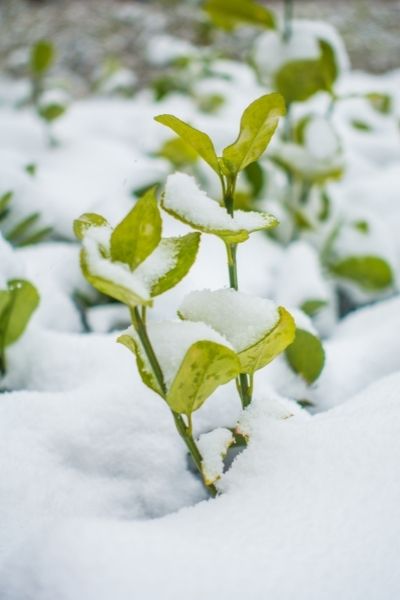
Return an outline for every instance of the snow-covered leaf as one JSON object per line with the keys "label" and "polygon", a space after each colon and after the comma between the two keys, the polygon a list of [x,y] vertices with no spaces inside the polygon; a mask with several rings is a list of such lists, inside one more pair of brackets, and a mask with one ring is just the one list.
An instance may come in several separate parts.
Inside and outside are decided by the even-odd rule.
{"label": "snow-covered leaf", "polygon": [[188,415],[200,408],[207,398],[214,392],[217,387],[226,383],[237,376],[240,370],[240,364],[236,353],[228,347],[211,341],[202,340],[193,344],[186,353],[167,395],[167,402],[173,411]]}
{"label": "snow-covered leaf", "polygon": [[264,229],[269,229],[277,225],[278,221],[271,214],[259,212],[237,210],[232,217],[227,213],[226,209],[210,198],[198,187],[194,178],[182,173],[176,173],[168,177],[162,202],[164,210],[179,220],[199,231],[216,235],[228,243],[239,243],[247,240],[251,232]]}
{"label": "snow-covered leaf", "polygon": [[102,216],[96,213],[83,213],[79,218],[74,220],[73,225],[73,230],[75,235],[77,239],[82,240],[87,230],[93,227],[98,227],[109,226],[107,220]]}
{"label": "snow-covered leaf", "polygon": [[159,246],[161,250],[164,246],[173,253],[175,264],[171,268],[152,283],[151,290],[151,296],[156,296],[165,292],[179,283],[186,275],[192,266],[196,258],[200,242],[200,233],[190,233],[184,236],[169,238],[162,240]]}
{"label": "snow-covered leaf", "polygon": [[253,162],[259,159],[264,152],[270,141],[277,127],[279,118],[285,114],[285,105],[283,97],[279,94],[273,93],[261,97],[257,99],[248,106],[243,113],[240,124],[240,129],[238,137],[235,142],[227,147],[223,151],[223,160],[228,172],[234,175]]}
{"label": "snow-covered leaf", "polygon": [[112,232],[110,242],[111,257],[113,261],[119,261],[125,263],[133,270],[147,258],[155,249],[158,245],[161,239],[162,222],[154,187],[145,193],[136,203],[134,207]]}
{"label": "snow-covered leaf", "polygon": [[273,13],[265,7],[251,0],[207,0],[203,8],[209,15],[214,24],[229,31],[242,24],[247,25],[257,26],[269,29],[275,27],[275,19]]}
{"label": "snow-covered leaf", "polygon": [[309,384],[313,383],[320,375],[325,363],[325,353],[321,342],[318,337],[314,335],[310,332],[303,329],[297,328],[295,338],[292,344],[286,350],[286,357],[291,368],[305,380]]}
{"label": "snow-covered leaf", "polygon": [[241,364],[241,372],[246,373],[252,373],[262,368],[268,364],[288,347],[292,343],[295,333],[295,324],[293,318],[285,308],[279,306],[279,320],[276,325],[263,336],[258,342],[239,353],[239,357]]}
{"label": "snow-covered leaf", "polygon": [[337,276],[344,279],[350,280],[357,284],[366,291],[378,291],[387,288],[393,284],[393,273],[391,268],[387,261],[380,257],[379,256],[352,256],[329,265],[331,272]]}
{"label": "snow-covered leaf", "polygon": [[191,126],[175,116],[167,114],[155,116],[156,121],[170,128],[195,150],[204,161],[208,163],[211,168],[218,174],[220,173],[219,163],[212,140],[210,138],[207,134]]}
{"label": "snow-covered leaf", "polygon": [[39,303],[40,298],[35,286],[28,281],[20,279],[9,280],[7,285],[8,289],[0,291],[0,343],[3,348],[17,341],[24,331],[33,313],[36,309]]}
{"label": "snow-covered leaf", "polygon": [[205,323],[220,333],[232,346],[238,354],[240,360],[242,373],[253,373],[270,362],[290,344],[294,337],[295,325],[292,316],[282,307],[277,307],[272,301],[245,294],[232,289],[225,289],[213,291],[204,290],[190,293],[184,300],[178,312],[179,316],[183,319]]}
{"label": "snow-covered leaf", "polygon": [[[133,307],[137,305],[142,305],[151,306],[152,302],[147,296],[147,292],[143,288],[142,284],[138,279],[134,280],[132,275],[132,281],[128,284],[124,285],[113,280],[111,277],[116,277],[116,273],[110,273],[110,279],[103,275],[97,274],[92,270],[87,252],[83,249],[81,252],[81,268],[84,275],[88,282],[96,289],[100,292],[113,298],[129,306]],[[140,292],[135,290],[135,287],[145,292],[140,296]],[[107,264],[112,267],[113,263],[110,262]]]}

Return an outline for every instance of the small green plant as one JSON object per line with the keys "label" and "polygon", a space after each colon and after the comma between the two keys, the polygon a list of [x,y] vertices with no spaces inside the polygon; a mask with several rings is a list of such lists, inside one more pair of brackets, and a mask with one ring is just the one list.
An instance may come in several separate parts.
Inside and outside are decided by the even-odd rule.
{"label": "small green plant", "polygon": [[7,225],[7,220],[12,210],[12,201],[14,195],[12,191],[8,191],[0,195],[0,229],[1,233],[6,240],[14,246],[21,247],[38,243],[44,240],[50,235],[52,228],[47,226],[41,228],[40,223],[41,216],[37,211],[29,214],[25,217],[11,226]]}
{"label": "small green plant", "polygon": [[52,134],[52,124],[64,114],[67,108],[65,98],[63,94],[56,93],[47,89],[47,75],[54,63],[56,55],[55,47],[51,41],[42,39],[33,44],[30,52],[29,71],[31,82],[31,101],[38,115],[46,125],[50,144],[54,146],[55,140]]}
{"label": "small green plant", "polygon": [[39,303],[39,295],[35,287],[28,281],[20,279],[15,279],[7,282],[7,288],[0,290],[0,373],[3,377],[6,372],[6,348],[16,342],[24,332],[34,311],[35,311]]}
{"label": "small green plant", "polygon": [[[247,240],[252,232],[277,226],[276,218],[266,213],[235,210],[235,189],[238,175],[263,154],[284,112],[283,100],[277,93],[258,98],[243,112],[238,138],[218,157],[210,137],[172,115],[159,115],[156,120],[172,129],[214,170],[220,180],[222,198],[220,203],[208,197],[188,174],[177,173],[168,177],[161,203],[162,209],[190,226],[196,231],[177,238],[162,238],[162,219],[154,188],[147,191],[123,220],[113,229],[103,216],[95,214],[84,214],[74,222],[75,235],[82,241],[81,266],[86,279],[98,290],[127,305],[130,310],[132,326],[117,339],[134,353],[142,381],[163,399],[170,409],[175,425],[203,479],[204,485],[213,497],[217,492],[215,484],[222,471],[211,474],[194,434],[192,416],[218,387],[232,380],[236,380],[242,407],[246,408],[252,400],[254,374],[270,362],[293,341],[295,333],[294,319],[284,308],[275,306],[271,301],[246,295],[238,291],[238,277],[236,259],[237,246]],[[196,259],[201,233],[216,235],[226,247],[230,289],[193,292],[186,297],[177,311],[181,321],[163,322],[147,322],[146,314],[156,297],[176,285],[186,275]],[[236,439],[230,430],[223,430],[221,437],[221,457]]]}

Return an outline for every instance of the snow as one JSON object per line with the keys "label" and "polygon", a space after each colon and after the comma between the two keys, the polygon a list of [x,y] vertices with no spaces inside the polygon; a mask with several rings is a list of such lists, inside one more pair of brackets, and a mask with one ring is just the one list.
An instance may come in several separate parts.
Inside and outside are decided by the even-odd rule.
{"label": "snow", "polygon": [[229,429],[223,428],[217,428],[210,432],[200,436],[198,442],[198,447],[202,456],[202,469],[207,483],[212,484],[221,477],[223,472],[224,466],[223,460],[227,451],[232,444],[234,440],[232,433]]}
{"label": "snow", "polygon": [[[337,35],[322,24],[295,24],[291,43],[284,47],[276,32],[261,33],[256,44],[262,73],[268,80],[285,60],[318,56],[317,37],[333,44],[341,73],[334,89],[341,98],[327,121],[328,98],[318,95],[292,109],[293,122],[311,114],[302,146],[282,144],[276,136],[260,164],[267,178],[256,207],[278,215],[282,222],[271,237],[259,231],[237,249],[239,292],[228,289],[228,274],[224,244],[213,235],[203,235],[197,261],[184,281],[156,299],[148,315],[148,330],[169,386],[189,346],[199,340],[210,340],[238,351],[256,342],[277,322],[277,305],[285,305],[301,328],[321,335],[327,361],[319,378],[310,386],[290,369],[284,354],[258,372],[252,405],[243,412],[234,381],[220,387],[194,415],[193,432],[201,448],[207,475],[218,478],[219,497],[211,501],[192,467],[165,402],[142,383],[132,354],[115,340],[129,324],[129,310],[97,293],[86,281],[79,268],[79,245],[72,234],[72,221],[84,212],[103,213],[110,223],[118,223],[132,207],[140,189],[167,182],[164,204],[200,229],[235,232],[265,228],[272,221],[261,213],[237,211],[232,219],[219,203],[218,177],[199,162],[193,172],[171,174],[171,164],[155,155],[172,133],[152,121],[155,114],[172,113],[210,133],[218,153],[231,141],[244,107],[266,91],[248,65],[225,59],[211,61],[211,71],[193,83],[192,95],[172,94],[156,103],[150,90],[140,90],[130,99],[91,96],[71,101],[65,115],[53,124],[58,146],[48,147],[45,128],[32,109],[15,107],[28,93],[27,82],[0,78],[0,194],[13,190],[12,209],[0,226],[4,234],[29,214],[40,212],[40,225],[54,228],[49,240],[32,247],[14,248],[0,234],[0,288],[13,278],[29,278],[42,297],[25,333],[6,352],[8,372],[1,380],[0,423],[0,598],[6,600],[139,600],[227,599],[370,600],[398,598],[400,587],[398,563],[399,516],[400,386],[400,254],[398,184],[400,164],[400,141],[397,124],[400,112],[399,71],[378,76],[348,70],[348,58]],[[285,215],[286,179],[268,159],[279,152],[307,175],[345,166],[341,180],[328,184],[332,215],[312,231],[294,231]],[[395,281],[393,289],[372,294],[339,284],[353,309],[345,318],[339,309],[337,280],[327,276],[319,256],[328,234],[339,220],[343,225],[334,247],[335,258],[364,253],[380,255],[390,263]],[[152,283],[176,263],[171,242],[164,242],[133,273],[121,263],[112,263],[99,254],[99,243],[108,248],[110,229],[92,229],[83,241],[96,274],[115,280],[149,300]],[[160,38],[151,58],[158,65],[194,50],[187,43]],[[376,112],[361,94],[378,90],[391,94],[393,107],[389,115]],[[200,94],[220,93],[224,101],[215,114],[200,112],[198,104]],[[249,439],[248,447],[222,459],[235,427]],[[187,234],[189,227],[163,213],[164,236]],[[306,300],[324,300],[328,304],[311,320],[299,309]],[[136,18],[138,7],[128,6],[117,10],[125,20]],[[318,188],[310,193],[310,214],[318,206]],[[369,222],[367,234],[353,226],[359,220]],[[369,131],[355,129],[354,120],[365,122]],[[27,164],[37,165],[34,177],[25,171]],[[306,399],[313,405],[305,411],[297,403]],[[88,308],[80,308],[77,296],[87,299]],[[176,308],[187,320],[177,321]]]}
{"label": "snow", "polygon": [[[395,597],[400,584],[397,562],[397,544],[400,528],[397,508],[400,488],[397,476],[399,415],[398,406],[399,374],[378,382],[342,407],[307,420],[294,417],[283,420],[263,419],[247,450],[240,455],[224,480],[224,494],[215,501],[208,501],[163,518],[136,522],[114,516],[107,518],[65,516],[56,523],[47,522],[16,549],[7,564],[7,577],[0,577],[3,597],[20,597],[24,589],[35,590],[35,599],[42,600],[52,597],[75,600],[84,594],[85,600],[127,599],[136,594],[145,600],[161,597],[168,599],[186,597],[189,587],[194,600],[217,594],[220,599],[239,598],[245,592],[249,598],[273,597],[282,600],[291,598],[318,599]],[[74,489],[68,489],[70,507]]]}
{"label": "snow", "polygon": [[173,240],[163,240],[152,254],[144,261],[139,266],[136,270],[136,274],[145,284],[151,290],[152,285],[160,279],[164,275],[175,267],[177,260],[177,250],[176,245]]}
{"label": "snow", "polygon": [[173,212],[195,227],[203,228],[212,232],[226,232],[253,231],[271,226],[275,221],[274,217],[253,211],[236,210],[232,218],[226,210],[199,188],[194,178],[184,173],[176,173],[167,177],[163,202],[164,208]]}
{"label": "snow", "polygon": [[186,320],[203,322],[211,326],[228,340],[236,351],[240,352],[256,343],[270,331],[277,323],[279,319],[279,313],[275,304],[270,300],[242,293],[232,289],[224,289],[213,291],[207,290],[191,292],[183,301],[177,312]]}

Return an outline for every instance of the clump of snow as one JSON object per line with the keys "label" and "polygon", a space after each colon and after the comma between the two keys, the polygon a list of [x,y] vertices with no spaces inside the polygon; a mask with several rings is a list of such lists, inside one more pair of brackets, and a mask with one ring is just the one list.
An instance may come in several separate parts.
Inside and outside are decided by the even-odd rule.
{"label": "clump of snow", "polygon": [[202,470],[207,484],[211,484],[218,480],[222,475],[224,467],[224,463],[223,460],[227,451],[232,444],[234,440],[232,433],[229,429],[223,428],[218,428],[210,432],[201,435],[198,440],[197,444],[203,459],[202,464]]}
{"label": "clump of snow", "polygon": [[153,253],[143,261],[135,271],[136,276],[140,278],[149,289],[151,289],[152,285],[160,279],[164,275],[175,267],[177,260],[177,247],[173,240],[164,239],[159,245]]}
{"label": "clump of snow", "polygon": [[188,320],[207,323],[222,335],[230,342],[237,352],[241,351],[253,345],[263,337],[276,325],[279,319],[279,314],[276,304],[270,300],[253,296],[231,289],[223,289],[214,291],[206,290],[192,292],[186,296],[178,311],[183,318]]}
{"label": "clump of snow", "polygon": [[264,389],[263,393],[254,397],[251,404],[244,410],[236,426],[235,431],[246,438],[250,440],[256,431],[259,434],[266,420],[281,420],[288,419],[292,417],[308,419],[311,416],[304,410],[300,408],[298,404],[279,395],[272,389]]}
{"label": "clump of snow", "polygon": [[246,231],[252,231],[265,228],[275,222],[274,217],[253,211],[236,210],[232,218],[226,210],[199,188],[194,178],[184,173],[176,173],[167,177],[163,205],[165,209],[170,210],[189,223],[204,229],[214,231],[229,231],[233,232]]}
{"label": "clump of snow", "polygon": [[[148,334],[160,365],[167,388],[171,385],[177,373],[186,353],[193,344],[199,341],[211,341],[225,346],[230,348],[230,343],[216,331],[206,324],[202,323],[172,321],[168,322],[149,322],[147,327],[148,329]],[[132,337],[140,346],[142,350],[141,354],[144,358],[148,371],[151,372],[151,368],[137,334],[133,327],[130,327],[123,333]]]}
{"label": "clump of snow", "polygon": [[317,116],[310,119],[305,128],[304,135],[304,144],[310,154],[318,160],[328,160],[335,157],[340,150],[340,145],[338,137],[331,123],[328,119],[318,116]]}

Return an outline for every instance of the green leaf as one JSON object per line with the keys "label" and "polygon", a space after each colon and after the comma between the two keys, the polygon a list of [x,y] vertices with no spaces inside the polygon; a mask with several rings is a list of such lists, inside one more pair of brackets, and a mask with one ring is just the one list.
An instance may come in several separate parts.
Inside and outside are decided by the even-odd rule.
{"label": "green leaf", "polygon": [[117,338],[117,342],[122,344],[128,348],[133,353],[136,358],[136,361],[139,373],[144,384],[158,394],[163,397],[162,391],[151,369],[147,369],[147,363],[145,355],[142,352],[141,347],[130,334],[123,334]]}
{"label": "green leaf", "polygon": [[389,114],[392,109],[392,99],[390,95],[376,92],[366,94],[366,98],[374,109],[379,112],[383,114]]}
{"label": "green leaf", "polygon": [[251,162],[244,170],[244,174],[246,179],[251,187],[253,199],[257,198],[263,190],[265,182],[265,174],[259,162]]}
{"label": "green leaf", "polygon": [[299,375],[309,384],[313,383],[320,375],[324,366],[325,360],[325,353],[323,347],[319,338],[307,331],[302,329],[297,329],[294,341],[286,350],[286,357],[292,370]]}
{"label": "green leaf", "polygon": [[351,125],[356,129],[360,131],[366,132],[370,132],[372,131],[372,127],[366,122],[360,119],[354,119],[351,121]]}
{"label": "green leaf", "polygon": [[235,142],[223,150],[223,161],[228,171],[233,175],[244,169],[250,164],[258,160],[266,149],[275,131],[278,124],[279,118],[285,114],[285,107],[283,98],[280,94],[272,93],[261,97],[254,101],[246,108],[241,118],[239,135]]}
{"label": "green leaf", "polygon": [[37,164],[35,163],[28,163],[24,168],[27,173],[32,177],[33,177],[36,175],[37,171]]}
{"label": "green leaf", "polygon": [[287,347],[293,341],[295,333],[295,322],[289,312],[284,307],[279,307],[280,318],[276,325],[258,342],[242,351],[238,354],[241,365],[241,372],[251,374],[267,365]]}
{"label": "green leaf", "polygon": [[275,28],[275,18],[272,12],[263,6],[251,0],[207,0],[203,7],[215,25],[229,31],[242,24],[262,27],[268,29]]}
{"label": "green leaf", "polygon": [[13,243],[17,243],[29,230],[40,218],[40,213],[32,213],[15,225],[13,229],[7,233],[6,237],[9,241]]}
{"label": "green leaf", "polygon": [[74,220],[73,225],[73,231],[77,239],[81,240],[84,238],[86,231],[92,227],[96,227],[109,226],[108,221],[102,216],[96,213],[83,213],[79,218]]}
{"label": "green leaf", "polygon": [[236,353],[225,346],[211,341],[198,341],[189,348],[168,391],[166,400],[171,409],[176,412],[188,415],[200,408],[207,398],[214,392],[217,387],[226,383],[237,376],[240,370],[240,364]]}
{"label": "green leaf", "polygon": [[41,242],[51,235],[53,231],[52,227],[45,227],[30,234],[17,243],[18,247],[25,247],[31,245],[37,244]]}
{"label": "green leaf", "polygon": [[56,103],[52,103],[47,105],[39,107],[39,114],[41,118],[50,123],[56,120],[66,112],[66,106]]}
{"label": "green leaf", "polygon": [[176,168],[180,168],[189,164],[196,162],[198,158],[198,154],[191,145],[187,144],[182,138],[173,138],[165,142],[157,154],[159,156],[165,158],[171,162]]}
{"label": "green leaf", "polygon": [[0,196],[0,219],[4,217],[7,214],[9,206],[13,197],[13,193],[12,191],[8,191],[6,192]]}
{"label": "green leaf", "polygon": [[131,307],[139,305],[149,306],[153,305],[151,299],[141,297],[139,293],[112,280],[96,274],[91,271],[90,264],[86,250],[81,250],[81,268],[84,275],[88,282],[95,288],[102,293],[111,297]]}
{"label": "green leaf", "polygon": [[300,307],[302,311],[306,314],[311,317],[315,316],[318,312],[328,304],[326,300],[315,299],[311,299],[304,302],[303,303]]}
{"label": "green leaf", "polygon": [[33,74],[37,75],[41,75],[45,73],[51,66],[54,61],[55,56],[55,52],[54,45],[50,41],[42,39],[44,40],[40,40],[33,45],[31,49],[30,60],[30,64]]}
{"label": "green leaf", "polygon": [[219,163],[213,143],[207,134],[194,128],[178,118],[172,115],[166,114],[155,116],[156,121],[172,129],[185,142],[192,147],[205,162],[218,174],[220,173]]}
{"label": "green leaf", "polygon": [[24,331],[32,315],[39,303],[39,295],[35,287],[28,281],[20,279],[8,280],[8,290],[2,290],[0,298],[0,346],[5,347],[10,345],[17,341]]}
{"label": "green leaf", "polygon": [[337,69],[333,49],[327,42],[320,40],[319,43],[321,53],[319,58],[315,60],[309,59],[297,60],[286,63],[275,75],[275,87],[283,96],[288,104],[296,101],[301,102],[305,101],[319,91],[323,91],[332,92],[332,87],[337,75]]}
{"label": "green leaf", "polygon": [[110,247],[112,260],[122,262],[128,265],[133,270],[149,256],[153,252],[160,242],[162,225],[160,212],[155,194],[155,190],[153,187],[143,195],[137,202],[134,207],[112,232],[111,237],[111,243]]}
{"label": "green leaf", "polygon": [[178,237],[163,239],[160,244],[160,248],[164,247],[169,249],[172,245],[176,261],[174,266],[157,280],[153,284],[151,288],[151,296],[153,297],[162,294],[176,285],[184,278],[189,271],[195,261],[199,247],[200,241],[200,233],[190,233],[186,235]]}
{"label": "green leaf", "polygon": [[352,256],[329,265],[330,271],[339,277],[350,280],[357,284],[366,291],[379,291],[393,285],[394,279],[391,267],[385,260],[377,256],[367,256]]}

